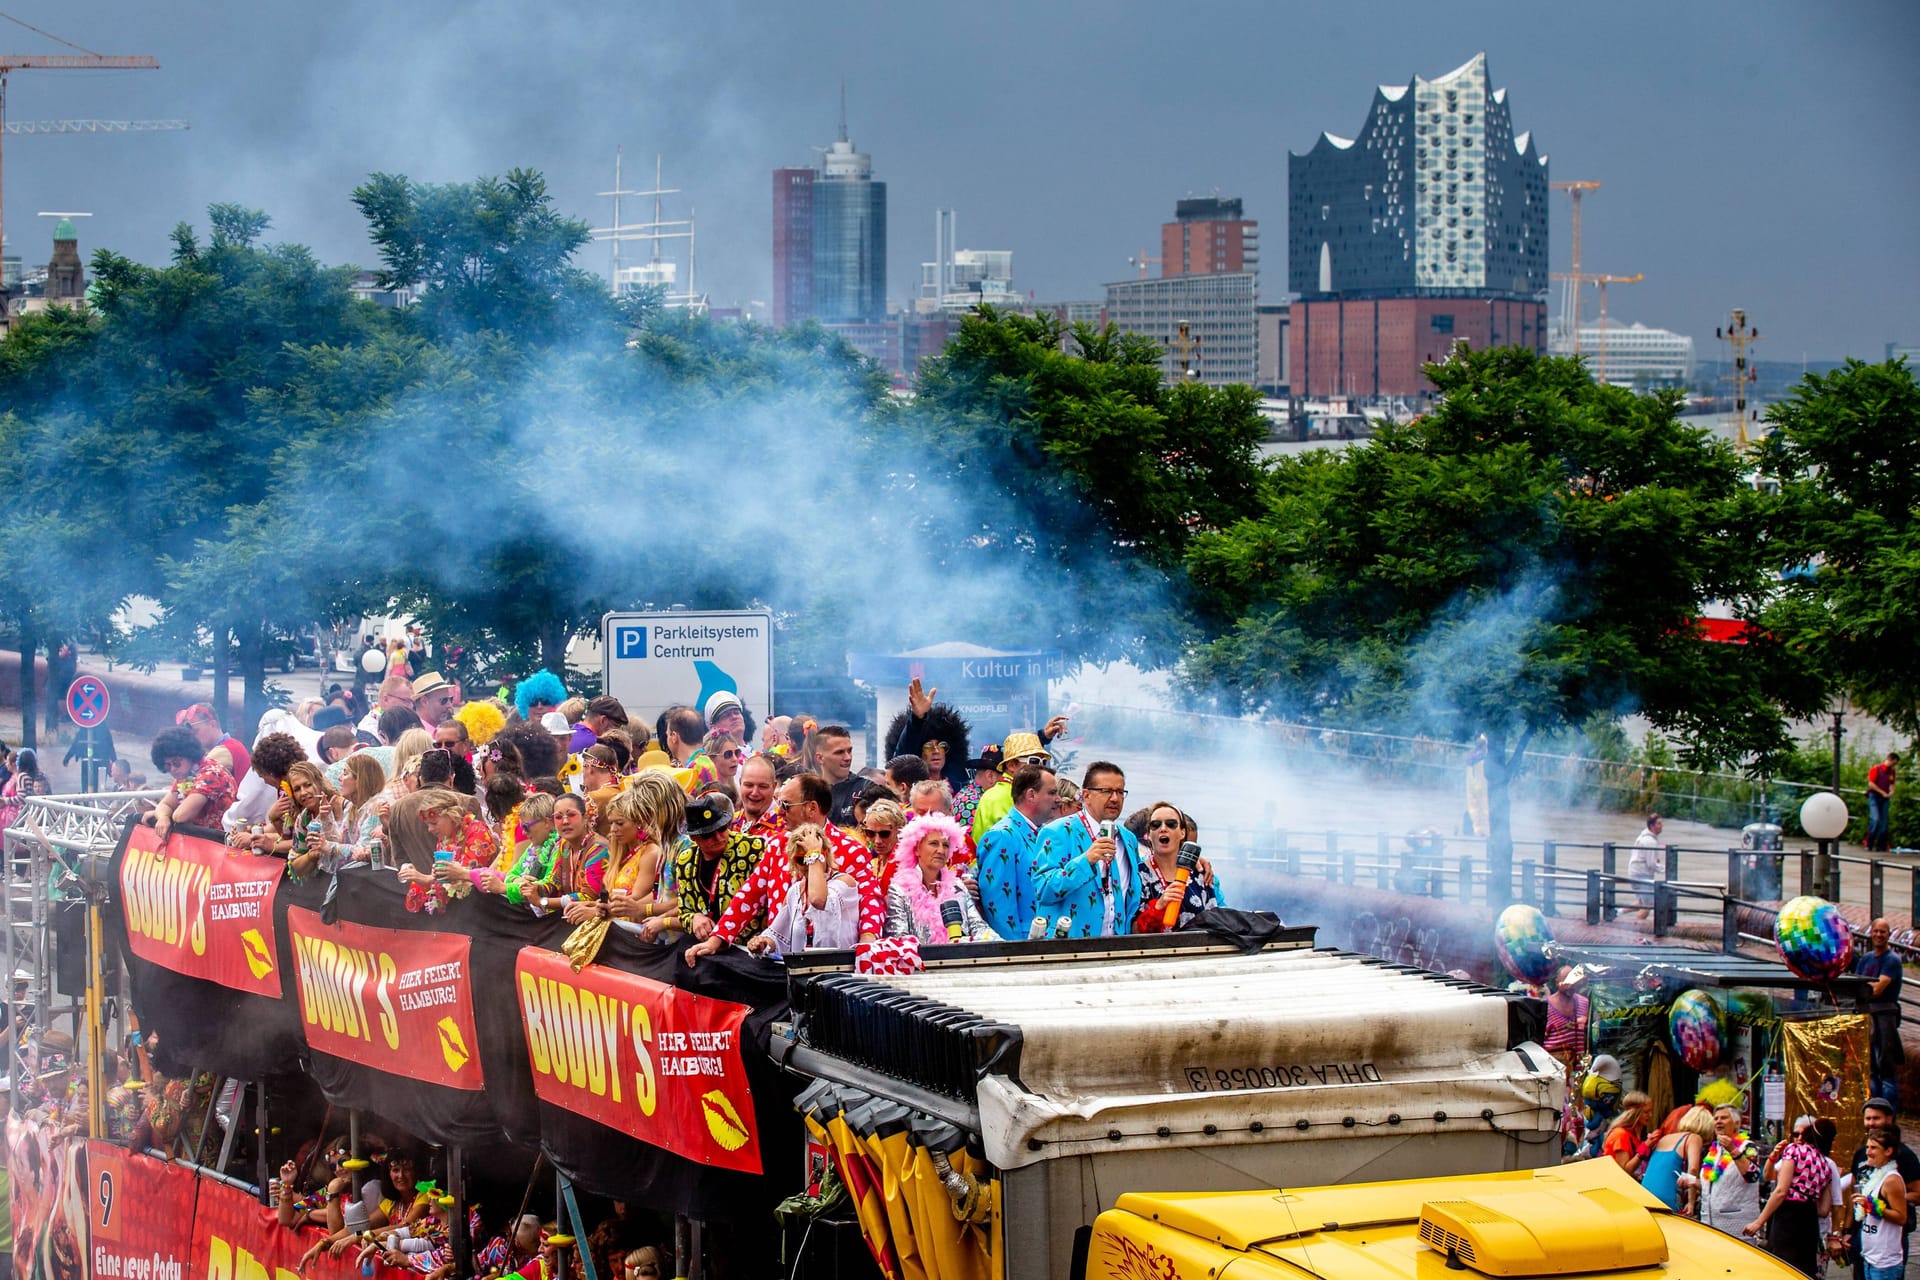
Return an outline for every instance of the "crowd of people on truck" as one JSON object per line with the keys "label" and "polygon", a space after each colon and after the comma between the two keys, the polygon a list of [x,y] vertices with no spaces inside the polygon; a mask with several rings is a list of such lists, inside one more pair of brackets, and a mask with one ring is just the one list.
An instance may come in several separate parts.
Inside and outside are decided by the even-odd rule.
{"label": "crowd of people on truck", "polygon": [[315,709],[270,714],[250,749],[223,731],[209,707],[192,705],[152,742],[152,763],[172,781],[145,820],[162,837],[177,824],[223,830],[233,854],[284,858],[288,877],[388,874],[404,885],[408,911],[441,914],[474,895],[495,895],[530,912],[560,915],[581,930],[626,929],[651,942],[689,936],[688,964],[733,945],[769,956],[903,938],[920,945],[1041,937],[1091,938],[1183,928],[1226,899],[1209,861],[1181,853],[1199,839],[1193,818],[1168,801],[1129,809],[1125,770],[1106,760],[1085,766],[1077,783],[1059,776],[1048,746],[1066,727],[1061,717],[969,756],[964,722],[915,681],[882,768],[855,771],[852,733],[803,715],[778,717],[756,731],[735,694],[715,692],[702,707],[670,706],[650,725],[636,724],[616,697],[571,698],[557,676],[537,671],[506,697],[469,700],[436,671],[408,677],[403,653],[372,708],[355,721],[344,695]]}
{"label": "crowd of people on truck", "polygon": [[[736,695],[724,692],[636,724],[616,697],[572,698],[557,676],[538,671],[506,696],[471,699],[432,670],[412,676],[398,652],[395,667],[364,714],[348,692],[265,719],[251,749],[225,732],[207,706],[188,707],[152,742],[152,762],[171,782],[145,820],[162,837],[177,824],[222,831],[233,855],[285,859],[287,876],[391,875],[404,889],[406,910],[437,915],[481,894],[569,923],[569,955],[620,928],[649,943],[685,939],[689,966],[730,946],[775,959],[812,949],[1109,936],[1187,928],[1226,899],[1191,816],[1171,801],[1132,804],[1124,768],[1098,760],[1064,778],[1050,749],[1067,727],[1060,717],[972,753],[964,722],[915,680],[904,712],[884,734],[884,766],[856,771],[850,730],[797,714],[756,726]],[[1901,966],[1878,919],[1856,969],[1873,983],[1872,1097],[1862,1114],[1867,1137],[1845,1168],[1833,1157],[1834,1119],[1802,1115],[1771,1150],[1748,1135],[1740,1099],[1707,1096],[1657,1117],[1647,1093],[1618,1090],[1619,1067],[1604,1055],[1588,1060],[1587,998],[1557,981],[1547,1000],[1546,1049],[1567,1066],[1578,1109],[1582,1074],[1612,1070],[1613,1103],[1571,1126],[1576,1155],[1613,1159],[1673,1210],[1764,1246],[1810,1275],[1837,1261],[1863,1280],[1887,1280],[1903,1271],[1920,1192],[1920,1163],[1896,1124]],[[416,1150],[368,1137],[356,1161],[339,1135],[287,1162],[269,1193],[284,1227],[317,1229],[312,1248],[447,1276],[452,1198],[422,1173]],[[542,1277],[556,1250],[591,1249],[603,1276],[662,1275],[672,1253],[617,1208],[613,1220],[577,1242],[534,1214],[467,1226],[478,1275]],[[215,1083],[201,1075],[108,1094],[109,1136],[142,1144],[209,1099]],[[70,1065],[57,1044],[35,1048],[52,1067],[20,1102],[62,1115],[61,1089],[44,1084]],[[1630,873],[1658,880],[1659,818],[1648,819]],[[65,1116],[85,1116],[84,1088],[67,1084]],[[138,1069],[129,1060],[109,1074],[108,1087]],[[34,763],[19,764],[30,795]]]}
{"label": "crowd of people on truck", "polygon": [[[971,754],[963,721],[915,681],[882,768],[855,771],[852,733],[800,714],[755,727],[737,696],[723,692],[637,725],[616,697],[575,698],[547,671],[520,681],[512,697],[468,699],[434,671],[410,676],[401,652],[372,709],[356,717],[347,691],[319,706],[270,713],[250,747],[225,732],[208,706],[189,706],[152,742],[151,761],[170,781],[143,821],[161,838],[177,827],[221,832],[232,856],[282,858],[288,878],[387,875],[403,887],[406,910],[438,915],[482,894],[573,925],[563,946],[576,960],[615,927],[653,943],[685,938],[688,965],[735,945],[773,959],[819,948],[924,946],[1036,937],[1089,938],[1186,928],[1226,899],[1189,815],[1168,801],[1129,808],[1125,770],[1100,760],[1063,779],[1049,747],[1067,727],[1062,717]],[[341,1133],[307,1144],[267,1188],[279,1224],[312,1235],[309,1251],[449,1276],[454,1199],[432,1178],[427,1148],[363,1133],[358,1159]],[[131,1053],[106,1055],[106,1138],[206,1160],[234,1105],[205,1072],[171,1079]],[[610,1220],[579,1242],[533,1214],[466,1223],[477,1275],[544,1277],[558,1250],[591,1250],[600,1274],[635,1280],[662,1274],[672,1251],[618,1204]],[[28,1070],[14,1107],[67,1133],[87,1131],[87,1085],[71,1044],[49,1030],[22,1051]]]}

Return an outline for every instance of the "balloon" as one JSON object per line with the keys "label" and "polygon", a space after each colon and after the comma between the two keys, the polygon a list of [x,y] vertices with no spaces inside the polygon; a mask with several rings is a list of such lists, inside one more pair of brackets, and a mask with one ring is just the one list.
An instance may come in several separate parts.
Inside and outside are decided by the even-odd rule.
{"label": "balloon", "polygon": [[1718,1064],[1724,1052],[1725,1038],[1722,1032],[1722,1016],[1718,1005],[1704,991],[1688,990],[1676,998],[1670,1008],[1668,1023],[1670,1040],[1681,1059],[1696,1071],[1705,1071]]}
{"label": "balloon", "polygon": [[360,666],[369,673],[376,673],[384,669],[387,665],[387,658],[384,652],[376,648],[368,648],[363,651],[360,657]]}
{"label": "balloon", "polygon": [[1838,908],[1821,898],[1803,894],[1782,905],[1776,920],[1775,939],[1784,962],[1797,975],[1810,981],[1826,981],[1847,972],[1852,954],[1853,940],[1850,926]]}
{"label": "balloon", "polygon": [[1549,952],[1553,939],[1544,917],[1538,909],[1526,904],[1516,903],[1504,909],[1495,923],[1494,944],[1501,962],[1513,977],[1536,987],[1546,985],[1553,976],[1554,962]]}

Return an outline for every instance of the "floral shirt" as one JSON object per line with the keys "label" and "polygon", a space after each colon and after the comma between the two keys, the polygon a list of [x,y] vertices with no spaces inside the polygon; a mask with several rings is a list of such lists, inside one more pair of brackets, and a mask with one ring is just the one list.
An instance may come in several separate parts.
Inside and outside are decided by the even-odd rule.
{"label": "floral shirt", "polygon": [[224,814],[236,798],[237,786],[233,772],[219,760],[210,755],[201,759],[194,772],[186,781],[173,783],[175,808],[193,794],[206,797],[206,806],[195,820],[195,826],[218,827]]}
{"label": "floral shirt", "polygon": [[[493,837],[483,822],[470,814],[464,816],[462,828],[452,843],[453,862],[469,870],[487,868],[493,862],[496,852]],[[438,882],[431,884],[409,884],[404,906],[410,912],[440,913],[451,900],[447,886]]]}
{"label": "floral shirt", "polygon": [[734,831],[768,840],[775,839],[785,832],[785,824],[779,815],[778,806],[770,806],[758,819],[750,818],[743,810],[737,814],[731,826]]}
{"label": "floral shirt", "polygon": [[[1143,850],[1139,860],[1141,904],[1133,925],[1134,933],[1166,932],[1164,910],[1157,902],[1167,887],[1167,881],[1163,878],[1153,857]],[[1227,904],[1211,873],[1203,873],[1196,869],[1189,880],[1176,922],[1175,929],[1191,928],[1195,917],[1203,911]]]}

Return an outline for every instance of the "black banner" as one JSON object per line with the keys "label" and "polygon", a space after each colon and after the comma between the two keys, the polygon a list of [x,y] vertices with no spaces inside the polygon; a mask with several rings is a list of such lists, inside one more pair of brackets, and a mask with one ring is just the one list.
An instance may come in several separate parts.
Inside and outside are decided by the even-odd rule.
{"label": "black banner", "polygon": [[[484,1147],[506,1141],[544,1150],[554,1166],[585,1190],[712,1222],[765,1222],[771,1206],[800,1187],[803,1131],[791,1104],[793,1085],[768,1057],[770,1025],[787,1014],[785,966],[733,949],[688,968],[683,959],[686,940],[671,946],[644,943],[621,929],[610,930],[596,962],[683,990],[748,1006],[739,1048],[752,1092],[755,1130],[765,1157],[763,1175],[714,1169],[537,1098],[514,977],[517,954],[528,945],[556,951],[572,927],[558,916],[537,917],[496,897],[477,894],[433,915],[406,912],[403,888],[391,873],[361,870],[340,875],[332,904],[325,904],[327,877],[282,883],[275,894],[273,927],[283,998],[252,995],[142,961],[126,948],[125,920],[114,910],[112,931],[126,956],[136,1012],[143,1026],[157,1032],[167,1062],[253,1080],[302,1068],[335,1106],[369,1110],[433,1144]],[[484,1090],[453,1088],[314,1049],[303,1021],[300,963],[287,915],[293,908],[342,923],[342,938],[369,930],[462,935],[470,940],[466,974]],[[125,840],[115,861],[116,883]]]}

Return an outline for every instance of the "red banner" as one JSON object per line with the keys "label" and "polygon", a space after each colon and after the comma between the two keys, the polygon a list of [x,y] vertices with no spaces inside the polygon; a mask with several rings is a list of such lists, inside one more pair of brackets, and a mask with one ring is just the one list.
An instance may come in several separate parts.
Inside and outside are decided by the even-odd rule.
{"label": "red banner", "polygon": [[313,911],[290,906],[287,917],[306,1038],[314,1049],[377,1069],[432,1084],[473,1091],[484,1088],[473,1009],[468,938],[461,935],[375,928],[343,922],[328,927]]}
{"label": "red banner", "polygon": [[199,1180],[191,1171],[131,1152],[120,1146],[96,1140],[87,1144],[86,1179],[91,1268],[88,1274],[95,1280],[183,1280],[192,1242],[188,1226],[193,1220]]}
{"label": "red banner", "polygon": [[282,859],[229,853],[225,844],[171,830],[163,843],[149,826],[134,826],[120,870],[120,888],[130,947],[138,957],[182,974],[215,982],[233,989],[278,999],[282,994],[273,927],[274,894],[286,870]]}
{"label": "red banner", "polygon": [[[336,1258],[324,1249],[303,1270],[298,1267],[304,1252],[322,1235],[317,1228],[299,1231],[280,1227],[272,1213],[244,1192],[223,1184],[202,1179],[193,1220],[191,1254],[186,1280],[358,1280],[368,1274],[378,1280],[418,1280],[419,1272],[389,1266],[375,1258],[369,1258],[370,1270],[363,1272],[357,1260],[357,1247]],[[181,1280],[155,1274],[149,1280]]]}
{"label": "red banner", "polygon": [[519,951],[515,979],[537,1097],[654,1145],[709,1165],[758,1174],[762,1169],[751,1096],[740,1049],[740,1030],[748,1007],[683,991],[630,973],[595,965],[575,975],[563,954],[531,947]]}

